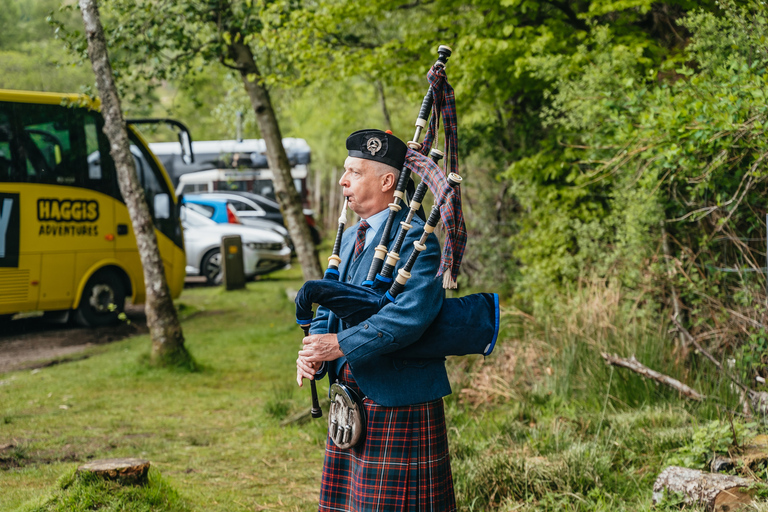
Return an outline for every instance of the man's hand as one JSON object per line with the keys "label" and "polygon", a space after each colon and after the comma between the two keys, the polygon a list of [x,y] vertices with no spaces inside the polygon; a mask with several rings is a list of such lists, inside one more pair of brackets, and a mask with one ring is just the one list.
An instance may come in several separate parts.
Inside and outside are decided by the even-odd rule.
{"label": "man's hand", "polygon": [[324,361],[332,361],[344,355],[339,346],[337,334],[320,334],[316,335],[311,335],[303,338],[303,349],[299,351],[299,357],[309,362],[316,363],[320,363]]}
{"label": "man's hand", "polygon": [[317,371],[320,367],[322,363],[316,363],[307,361],[304,357],[299,356],[296,361],[297,371],[297,382],[300,388],[303,386],[303,379],[306,378],[310,380],[314,380],[315,375]]}

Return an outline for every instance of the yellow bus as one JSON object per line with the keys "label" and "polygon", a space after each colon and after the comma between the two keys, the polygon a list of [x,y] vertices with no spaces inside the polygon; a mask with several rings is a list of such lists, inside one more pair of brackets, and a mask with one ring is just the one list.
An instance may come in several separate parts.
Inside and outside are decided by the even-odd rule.
{"label": "yellow bus", "polygon": [[[145,301],[143,273],[130,218],[118,187],[114,162],[109,153],[109,143],[103,132],[104,121],[96,106],[85,97],[74,95],[0,90],[0,317],[27,313],[72,311],[78,323],[88,326],[106,325],[117,320],[128,296],[134,304]],[[140,135],[129,123],[131,150],[153,219],[168,282],[174,299],[182,292],[185,273],[185,255],[177,201],[167,174]]]}

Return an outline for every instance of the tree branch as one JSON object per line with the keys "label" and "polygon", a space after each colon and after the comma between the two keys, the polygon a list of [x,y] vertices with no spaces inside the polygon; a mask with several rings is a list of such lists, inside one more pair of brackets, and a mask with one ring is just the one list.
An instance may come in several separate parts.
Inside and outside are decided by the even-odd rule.
{"label": "tree branch", "polygon": [[601,355],[609,365],[627,368],[642,376],[656,381],[674,389],[688,398],[698,401],[702,401],[707,397],[677,380],[648,368],[637,361],[634,355],[629,359],[621,358],[615,355],[612,356],[606,353],[601,353]]}

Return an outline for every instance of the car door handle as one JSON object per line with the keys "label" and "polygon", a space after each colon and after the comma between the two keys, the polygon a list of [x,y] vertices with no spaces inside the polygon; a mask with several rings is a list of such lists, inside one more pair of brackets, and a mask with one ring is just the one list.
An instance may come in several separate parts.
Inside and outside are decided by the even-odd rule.
{"label": "car door handle", "polygon": [[128,225],[126,224],[118,224],[117,227],[117,234],[120,235],[127,235],[129,232]]}

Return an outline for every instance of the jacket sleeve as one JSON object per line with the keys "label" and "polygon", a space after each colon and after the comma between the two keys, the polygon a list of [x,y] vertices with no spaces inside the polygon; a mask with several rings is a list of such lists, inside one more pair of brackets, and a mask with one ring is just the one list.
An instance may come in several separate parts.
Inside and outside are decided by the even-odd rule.
{"label": "jacket sleeve", "polygon": [[[435,234],[430,234],[427,240],[426,249],[419,255],[403,292],[397,297],[395,302],[387,305],[367,320],[338,334],[340,348],[354,369],[356,363],[364,363],[373,358],[400,349],[417,341],[433,321],[441,309],[444,296],[441,279],[436,276],[441,256],[439,243]],[[423,223],[414,224],[408,234],[401,250],[401,257],[396,270],[403,266],[414,249],[413,242],[419,239],[423,231]]]}
{"label": "jacket sleeve", "polygon": [[318,308],[313,319],[309,330],[310,334],[325,334],[329,332],[329,324],[330,310],[322,306],[318,306]]}

